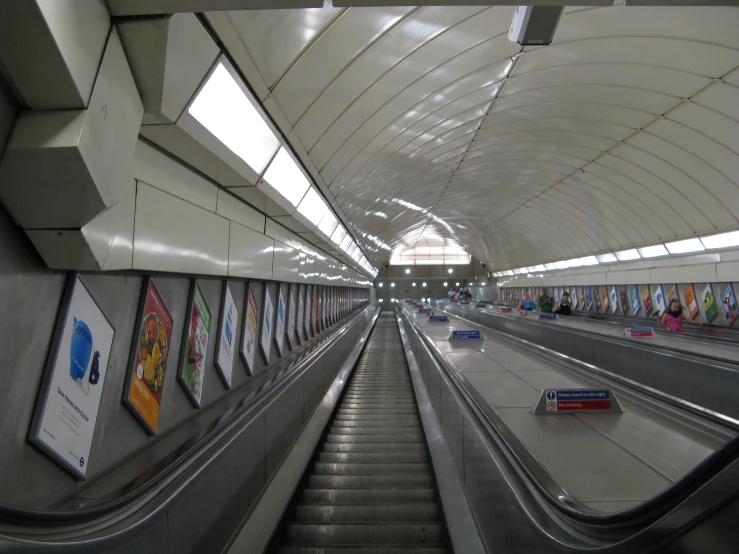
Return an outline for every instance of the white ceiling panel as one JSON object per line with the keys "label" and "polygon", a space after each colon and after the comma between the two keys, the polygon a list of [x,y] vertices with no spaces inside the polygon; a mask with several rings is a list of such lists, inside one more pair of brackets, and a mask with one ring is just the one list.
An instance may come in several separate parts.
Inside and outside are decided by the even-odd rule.
{"label": "white ceiling panel", "polygon": [[507,38],[513,7],[357,8],[228,14],[290,128],[285,130],[304,149],[372,263],[380,268],[396,248],[410,248],[419,240],[453,240],[497,270],[626,248],[739,227],[739,10],[728,8],[634,8],[612,7],[565,10],[551,46],[523,48]]}

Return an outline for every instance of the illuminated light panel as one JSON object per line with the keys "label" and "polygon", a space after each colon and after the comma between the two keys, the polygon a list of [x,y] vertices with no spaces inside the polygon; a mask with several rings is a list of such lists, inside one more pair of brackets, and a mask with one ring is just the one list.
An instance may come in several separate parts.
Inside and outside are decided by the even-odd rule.
{"label": "illuminated light panel", "polygon": [[346,252],[352,244],[352,239],[350,235],[346,234],[342,240],[342,241],[339,246],[342,251]]}
{"label": "illuminated light panel", "polygon": [[347,232],[342,225],[339,225],[331,236],[330,238],[331,242],[332,242],[338,246],[343,241],[347,234]]}
{"label": "illuminated light panel", "polygon": [[615,254],[611,253],[604,253],[606,254],[601,254],[596,256],[596,257],[600,263],[610,263],[618,261],[618,260]]}
{"label": "illuminated light panel", "polygon": [[596,256],[589,256],[585,257],[579,258],[579,260],[583,266],[591,266],[600,264]]}
{"label": "illuminated light panel", "polygon": [[547,271],[547,269],[544,265],[540,264],[534,267],[536,268],[533,268],[537,271]]}
{"label": "illuminated light panel", "polygon": [[631,250],[626,250],[614,253],[619,261],[626,261],[640,259],[641,257],[639,253],[636,249],[629,249]]}
{"label": "illuminated light panel", "polygon": [[283,146],[281,147],[274,159],[270,164],[263,178],[264,184],[269,185],[294,206],[298,206],[301,200],[310,186],[309,182],[298,166]]}
{"label": "illuminated light panel", "polygon": [[555,262],[554,264],[557,269],[567,269],[569,266],[567,262],[565,261],[557,261],[559,262]]}
{"label": "illuminated light panel", "polygon": [[298,206],[298,213],[299,213],[314,225],[318,225],[321,220],[328,209],[328,206],[315,189],[310,187],[304,197]]}
{"label": "illuminated light panel", "polygon": [[679,254],[704,251],[705,247],[700,239],[696,238],[668,243],[664,244],[670,254]]}
{"label": "illuminated light panel", "polygon": [[328,209],[319,223],[318,228],[322,233],[328,237],[331,237],[334,232],[339,224],[338,220],[334,214],[331,209]]}
{"label": "illuminated light panel", "polygon": [[261,173],[280,145],[278,140],[250,100],[223,64],[219,64],[190,106],[189,113],[222,143],[246,163],[257,173]]}
{"label": "illuminated light panel", "polygon": [[576,267],[580,267],[583,265],[579,258],[575,258],[573,259],[567,260],[564,262],[568,265],[567,266],[571,268]]}
{"label": "illuminated light panel", "polygon": [[734,231],[710,236],[702,237],[700,239],[705,248],[710,249],[716,249],[734,247],[739,246],[739,231]]}
{"label": "illuminated light panel", "polygon": [[556,269],[556,265],[553,263],[546,263],[545,266],[546,270],[552,270]]}
{"label": "illuminated light panel", "polygon": [[666,256],[670,254],[663,244],[656,245],[637,249],[639,253],[643,258],[649,258],[653,257]]}

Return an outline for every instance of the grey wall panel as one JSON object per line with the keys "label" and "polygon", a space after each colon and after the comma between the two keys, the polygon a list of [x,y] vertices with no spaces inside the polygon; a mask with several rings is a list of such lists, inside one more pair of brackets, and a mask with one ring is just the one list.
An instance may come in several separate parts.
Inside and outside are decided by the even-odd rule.
{"label": "grey wall panel", "polygon": [[[159,554],[167,552],[168,538],[168,528],[166,514],[148,526],[139,530],[130,542],[113,549],[106,551],[106,554],[128,554],[133,552],[137,554]],[[100,548],[93,548],[91,552],[100,552]]]}
{"label": "grey wall panel", "polygon": [[264,415],[253,421],[239,437],[192,485],[168,512],[169,534],[168,553],[175,554],[190,552],[220,552],[236,527],[252,505],[266,482],[264,456],[266,445]]}
{"label": "grey wall panel", "polygon": [[314,365],[311,371],[307,372],[301,380],[302,390],[303,420],[307,421],[312,413],[323,397],[325,393],[324,384],[324,368],[330,368],[335,370],[338,363],[337,348],[335,345],[327,355],[327,359],[325,364],[322,362]]}
{"label": "grey wall panel", "polygon": [[266,471],[269,478],[277,468],[303,425],[303,406],[302,377],[282,394],[265,412],[265,423],[267,442]]}

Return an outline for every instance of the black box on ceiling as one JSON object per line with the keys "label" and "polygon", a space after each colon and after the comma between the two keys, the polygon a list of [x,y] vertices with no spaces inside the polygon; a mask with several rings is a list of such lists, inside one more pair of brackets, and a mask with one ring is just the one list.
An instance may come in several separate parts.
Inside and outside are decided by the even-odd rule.
{"label": "black box on ceiling", "polygon": [[560,6],[517,6],[509,32],[509,39],[523,46],[530,45],[547,45],[551,43],[564,8]]}

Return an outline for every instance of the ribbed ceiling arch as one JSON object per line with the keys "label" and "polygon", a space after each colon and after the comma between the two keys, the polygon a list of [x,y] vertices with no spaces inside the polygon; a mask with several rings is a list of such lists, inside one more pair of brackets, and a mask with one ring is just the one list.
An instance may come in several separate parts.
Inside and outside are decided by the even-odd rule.
{"label": "ribbed ceiling arch", "polygon": [[523,48],[507,39],[513,7],[407,7],[235,12],[227,14],[274,100],[376,266],[388,260],[392,248],[409,248],[408,240],[424,237],[424,228],[460,245],[495,268],[517,267],[739,228],[739,32],[739,8],[635,8],[616,6],[607,8],[567,8],[550,46]]}

